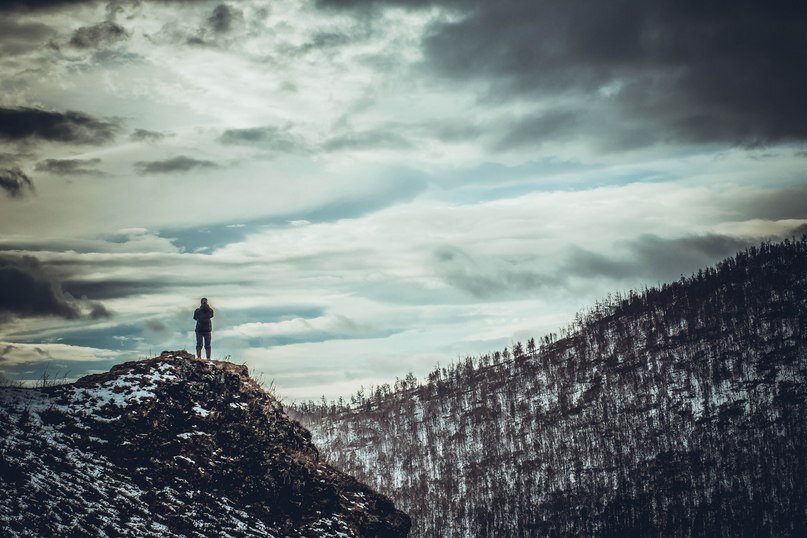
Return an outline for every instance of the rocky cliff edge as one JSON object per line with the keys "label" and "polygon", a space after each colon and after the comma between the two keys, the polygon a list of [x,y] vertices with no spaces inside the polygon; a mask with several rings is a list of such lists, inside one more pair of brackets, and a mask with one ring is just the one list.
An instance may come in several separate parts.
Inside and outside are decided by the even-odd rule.
{"label": "rocky cliff edge", "polygon": [[281,404],[250,377],[246,366],[226,362],[198,360],[185,351],[165,352],[155,358],[116,365],[110,372],[83,377],[74,383],[42,389],[0,388],[0,528],[6,536],[144,536],[405,537],[411,521],[386,498],[360,482],[320,461],[309,432],[286,415]]}

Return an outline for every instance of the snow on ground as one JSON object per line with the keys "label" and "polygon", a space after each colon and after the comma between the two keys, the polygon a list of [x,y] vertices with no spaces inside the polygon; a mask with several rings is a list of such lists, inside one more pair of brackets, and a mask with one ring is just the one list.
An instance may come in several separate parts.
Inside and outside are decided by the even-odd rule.
{"label": "snow on ground", "polygon": [[[156,495],[170,499],[169,505],[192,504],[197,491],[181,491],[165,488],[155,492],[133,479],[133,474],[149,474],[151,470],[140,467],[132,471],[116,467],[102,452],[108,442],[99,431],[105,424],[119,420],[124,412],[157,397],[161,386],[178,380],[181,376],[172,363],[157,363],[145,372],[132,370],[115,375],[104,375],[81,386],[69,385],[42,390],[18,388],[0,388],[0,532],[3,537],[60,535],[129,536],[256,536],[281,538],[279,533],[225,498],[218,499],[218,514],[216,521],[205,521],[206,514],[199,513],[198,526],[187,534],[172,532],[164,516],[153,512],[149,499]],[[340,537],[356,536],[346,522],[335,515],[328,515],[301,528],[301,535]],[[29,514],[49,514],[46,528],[31,528]],[[189,431],[175,436],[184,442],[208,433]],[[174,458],[194,467],[204,464],[181,454]],[[196,404],[192,411],[203,417],[210,415],[211,411]],[[77,521],[93,523],[79,529]],[[246,404],[240,403],[234,406],[246,408]]]}

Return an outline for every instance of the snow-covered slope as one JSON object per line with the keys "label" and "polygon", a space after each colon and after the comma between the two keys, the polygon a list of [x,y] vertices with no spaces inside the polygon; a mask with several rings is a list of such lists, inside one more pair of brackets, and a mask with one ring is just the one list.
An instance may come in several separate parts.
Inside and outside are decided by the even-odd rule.
{"label": "snow-covered slope", "polygon": [[564,332],[499,353],[473,358],[433,371],[423,385],[404,380],[357,395],[353,407],[300,405],[295,414],[309,429],[328,462],[374,485],[413,517],[413,536],[807,536],[807,240],[755,247],[689,278],[597,305]]}
{"label": "snow-covered slope", "polygon": [[391,502],[354,479],[321,462],[306,430],[287,417],[281,405],[249,377],[246,367],[219,361],[200,361],[185,352],[164,352],[160,357],[116,366],[109,373],[85,377],[76,383],[44,389],[0,388],[0,536],[308,536],[313,537],[406,536],[410,524],[407,515],[395,510]]}

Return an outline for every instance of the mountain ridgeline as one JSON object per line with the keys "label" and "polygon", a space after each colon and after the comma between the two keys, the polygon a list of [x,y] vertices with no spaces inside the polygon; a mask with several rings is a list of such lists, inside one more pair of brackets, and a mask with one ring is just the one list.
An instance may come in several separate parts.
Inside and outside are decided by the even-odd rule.
{"label": "mountain ridgeline", "polygon": [[598,304],[562,332],[498,353],[473,358],[433,371],[422,383],[410,378],[354,396],[352,404],[298,404],[292,413],[309,428],[318,447],[332,465],[373,485],[412,517],[412,536],[473,536],[482,537],[566,535],[615,536],[806,536],[807,524],[807,240],[803,239],[754,247],[688,278]]}

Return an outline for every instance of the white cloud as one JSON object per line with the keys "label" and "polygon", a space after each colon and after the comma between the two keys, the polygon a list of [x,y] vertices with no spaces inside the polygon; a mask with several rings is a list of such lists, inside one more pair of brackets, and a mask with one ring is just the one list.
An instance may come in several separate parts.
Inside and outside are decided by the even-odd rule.
{"label": "white cloud", "polygon": [[[110,51],[34,49],[2,59],[4,106],[33,106],[62,111],[77,110],[99,118],[117,118],[124,129],[115,142],[97,148],[44,143],[22,148],[5,143],[0,152],[14,154],[34,180],[37,195],[14,201],[0,200],[1,247],[22,246],[7,255],[34,255],[61,277],[137,290],[102,300],[116,316],[103,322],[15,319],[0,328],[0,336],[8,341],[33,334],[52,340],[61,332],[141,325],[148,318],[164,323],[166,331],[149,333],[147,346],[191,347],[192,311],[201,295],[209,296],[216,309],[214,351],[279,373],[288,393],[298,396],[347,393],[361,383],[387,381],[411,369],[421,375],[436,362],[502,347],[511,340],[553,331],[581,307],[613,290],[663,279],[652,267],[636,272],[575,274],[568,262],[573,252],[608,258],[616,268],[638,261],[634,242],[647,233],[662,240],[719,234],[759,239],[782,234],[806,221],[798,209],[803,178],[804,157],[787,145],[759,149],[664,145],[607,153],[596,148],[611,132],[588,140],[569,138],[497,150],[490,149],[524,117],[574,102],[496,98],[471,81],[461,86],[433,76],[424,66],[420,43],[433,21],[450,17],[436,9],[390,9],[372,21],[315,9],[313,2],[238,2],[244,18],[227,35],[203,29],[214,5],[207,3],[125,2],[115,18],[130,34]],[[75,28],[96,24],[106,16],[102,5],[39,12],[35,18],[55,29],[55,43],[66,43]],[[99,159],[104,176],[65,178],[35,174],[34,163],[47,158]],[[224,131],[270,127],[288,134],[292,150],[221,143]],[[173,174],[138,175],[134,163],[167,160],[182,155],[215,163],[218,167]],[[61,357],[99,357],[107,352],[67,346],[48,348]],[[135,128],[174,135],[157,140],[131,141]],[[210,233],[212,240],[180,249],[182,235]],[[306,313],[259,312],[304,304]],[[274,342],[253,349],[250,338]],[[34,344],[18,344],[30,358]],[[206,43],[188,44],[195,36]]]}

